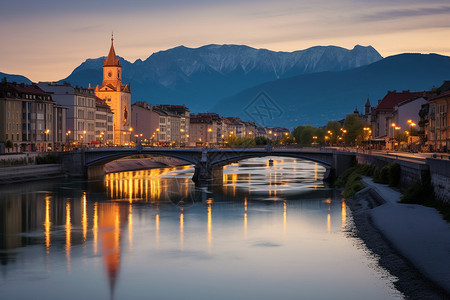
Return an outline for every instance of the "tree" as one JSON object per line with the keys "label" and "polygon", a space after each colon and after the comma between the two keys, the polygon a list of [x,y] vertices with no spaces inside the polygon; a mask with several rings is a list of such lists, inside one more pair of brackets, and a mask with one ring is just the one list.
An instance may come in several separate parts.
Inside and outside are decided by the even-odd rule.
{"label": "tree", "polygon": [[313,136],[315,136],[316,130],[317,129],[310,125],[306,125],[304,126],[299,126],[295,128],[292,134],[298,144],[305,145],[310,145],[313,141]]}
{"label": "tree", "polygon": [[341,126],[339,122],[335,121],[329,121],[327,124],[326,128],[326,132],[329,137],[330,135],[330,141],[332,144],[336,144],[338,140],[338,137],[341,133]]}
{"label": "tree", "polygon": [[271,142],[268,138],[260,136],[255,138],[255,144],[258,145],[267,145],[271,143]]}
{"label": "tree", "polygon": [[5,146],[8,150],[9,153],[9,149],[13,148],[13,144],[11,140],[7,140],[5,144]]}
{"label": "tree", "polygon": [[295,140],[292,134],[287,134],[289,135],[285,135],[282,139],[279,140],[279,144],[285,145],[294,144],[295,144]]}
{"label": "tree", "polygon": [[344,139],[347,144],[351,144],[354,145],[360,143],[363,138],[363,124],[360,120],[358,115],[356,114],[351,114],[346,116],[346,118],[344,122],[344,129],[347,131],[344,136]]}

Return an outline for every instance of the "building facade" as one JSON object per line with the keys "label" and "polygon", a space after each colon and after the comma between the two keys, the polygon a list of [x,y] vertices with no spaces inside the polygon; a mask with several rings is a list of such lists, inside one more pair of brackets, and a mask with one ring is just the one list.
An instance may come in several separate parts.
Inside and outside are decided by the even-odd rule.
{"label": "building facade", "polygon": [[95,137],[97,144],[104,145],[114,145],[113,132],[113,114],[110,108],[105,101],[97,97],[96,100],[95,125]]}
{"label": "building facade", "polygon": [[51,94],[47,93],[36,85],[32,85],[9,83],[3,80],[0,85],[0,143],[4,144],[8,152],[38,151],[42,152],[47,151],[60,150],[55,148],[55,141],[57,141],[57,147],[60,148],[65,142],[66,137],[63,133],[65,129],[66,108],[56,105],[52,98]]}
{"label": "building facade", "polygon": [[[395,123],[394,114],[394,110],[395,106],[403,102],[411,99],[415,99],[423,96],[423,92],[416,92],[402,91],[404,92],[389,91],[383,99],[379,101],[378,105],[372,110],[371,124],[372,130],[372,134],[375,139],[380,138],[391,138],[398,133],[395,130],[396,126],[400,131],[402,127]],[[418,114],[420,107],[417,111],[417,118]],[[396,124],[393,127],[392,124]]]}
{"label": "building facade", "polygon": [[426,135],[428,140],[427,142],[428,150],[432,151],[445,152],[449,152],[450,146],[449,130],[450,118],[449,112],[450,102],[450,91],[446,92],[429,100],[428,119],[428,123],[426,127]]}
{"label": "building facade", "polygon": [[96,115],[96,104],[97,98],[93,90],[91,89],[79,87],[74,87],[69,84],[60,84],[48,82],[41,82],[37,85],[45,91],[51,94],[54,101],[59,105],[67,108],[67,115],[65,129],[65,133],[68,143],[75,147],[82,146],[87,146],[96,141],[95,119]]}
{"label": "building facade", "polygon": [[126,85],[122,84],[122,67],[119,58],[116,56],[112,37],[111,42],[111,47],[107,58],[105,59],[103,69],[103,80],[102,85],[95,88],[95,95],[106,102],[110,107],[114,115],[113,120],[113,128],[114,144],[119,145],[127,145],[130,143],[132,134],[131,119],[131,92],[129,83]]}

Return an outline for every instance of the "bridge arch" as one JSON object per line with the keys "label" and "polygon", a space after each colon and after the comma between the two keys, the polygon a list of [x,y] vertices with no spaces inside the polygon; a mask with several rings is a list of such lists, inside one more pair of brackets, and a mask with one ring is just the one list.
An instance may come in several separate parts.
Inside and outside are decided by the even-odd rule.
{"label": "bridge arch", "polygon": [[104,164],[125,157],[138,154],[158,155],[166,157],[170,157],[179,159],[195,166],[195,171],[193,179],[197,183],[210,181],[215,177],[219,177],[223,166],[231,163],[250,158],[272,156],[297,158],[319,163],[327,169],[324,179],[332,179],[340,175],[351,163],[351,159],[354,154],[333,151],[275,148],[238,148],[216,149],[205,148],[203,149],[195,148],[183,149],[161,148],[147,148],[138,147],[134,148],[106,148],[84,150],[61,154],[64,168],[67,172],[73,176],[87,176],[91,178],[100,176],[104,174]]}
{"label": "bridge arch", "polygon": [[327,180],[330,179],[331,172],[332,166],[332,160],[325,160],[319,157],[309,156],[299,154],[291,153],[276,153],[267,152],[265,153],[239,153],[234,156],[220,157],[211,163],[211,167],[215,168],[219,167],[221,168],[232,163],[238,162],[244,160],[253,158],[266,157],[286,157],[300,159],[314,162],[319,164],[326,169],[323,180]]}
{"label": "bridge arch", "polygon": [[95,157],[96,156],[89,157],[89,155],[86,156],[86,161],[85,166],[88,167],[94,166],[105,165],[105,164],[122,158],[140,154],[169,157],[179,159],[186,162],[190,164],[196,164],[197,160],[193,157],[180,155],[179,153],[167,152],[162,151],[157,153],[155,152],[149,152],[143,151],[139,153],[135,151],[130,151],[130,153],[122,152],[106,154],[101,156]]}

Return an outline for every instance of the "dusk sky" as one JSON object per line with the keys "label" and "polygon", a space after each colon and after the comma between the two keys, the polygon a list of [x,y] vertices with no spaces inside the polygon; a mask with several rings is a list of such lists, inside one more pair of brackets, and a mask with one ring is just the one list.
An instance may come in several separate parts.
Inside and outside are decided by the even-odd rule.
{"label": "dusk sky", "polygon": [[95,58],[107,55],[109,49],[111,32],[114,32],[116,53],[132,62],[139,58],[144,60],[154,52],[181,45],[196,47],[208,44],[244,44],[257,48],[264,48],[277,51],[293,51],[319,45],[334,45],[352,49],[355,44],[371,45],[384,56],[407,52],[450,54],[450,4],[448,0],[295,0],[268,1],[264,0],[230,0],[226,1],[208,0],[195,0],[187,1],[177,0],[155,1],[151,0],[109,1],[94,1],[80,0],[71,2],[51,0],[34,1],[28,0],[20,1],[3,1],[0,12],[1,39],[0,54],[0,72],[24,75],[34,81],[55,81],[67,77],[72,70],[88,58]]}

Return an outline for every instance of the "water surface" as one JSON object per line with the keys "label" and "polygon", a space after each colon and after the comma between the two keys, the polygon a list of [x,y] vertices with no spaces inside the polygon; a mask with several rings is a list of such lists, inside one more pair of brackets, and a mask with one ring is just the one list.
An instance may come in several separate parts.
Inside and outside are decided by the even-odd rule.
{"label": "water surface", "polygon": [[360,241],[349,233],[353,227],[351,213],[337,191],[324,184],[322,180],[325,169],[314,163],[293,159],[275,158],[272,166],[267,158],[249,160],[225,167],[223,183],[206,188],[195,188],[191,180],[193,168],[185,167],[108,174],[103,181],[59,180],[1,187],[0,204],[1,271],[0,290],[3,299],[78,299],[82,297],[89,299],[281,299],[394,299],[403,297],[393,287],[394,278],[380,268]]}

